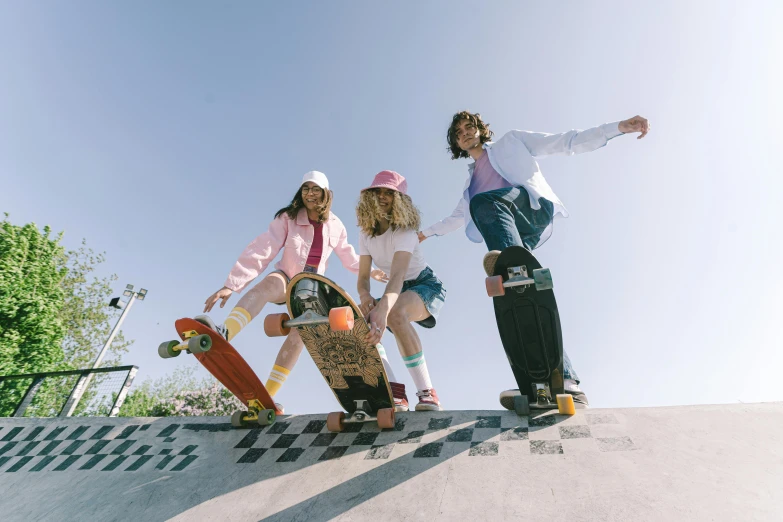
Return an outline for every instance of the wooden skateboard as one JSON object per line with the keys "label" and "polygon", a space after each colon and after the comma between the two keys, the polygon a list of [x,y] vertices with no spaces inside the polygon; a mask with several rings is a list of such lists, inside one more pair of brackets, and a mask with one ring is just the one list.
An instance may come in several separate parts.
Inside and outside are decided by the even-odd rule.
{"label": "wooden skateboard", "polygon": [[565,393],[563,378],[563,341],[560,321],[550,270],[543,268],[531,252],[520,246],[512,246],[503,250],[497,260],[493,276],[486,278],[487,295],[493,297],[495,313],[501,340],[519,388],[521,394],[515,398],[515,411],[521,415],[528,415],[531,409],[559,409],[560,413],[575,414],[573,398]]}
{"label": "wooden skateboard", "polygon": [[276,408],[273,400],[260,380],[243,358],[229,342],[216,332],[204,324],[191,318],[183,318],[175,321],[175,327],[181,339],[165,342],[159,345],[158,353],[163,358],[177,357],[183,350],[193,354],[200,363],[231,392],[248,407],[247,411],[237,411],[232,415],[231,422],[235,427],[248,427],[252,422],[262,426],[274,423],[277,414],[283,414]]}
{"label": "wooden skateboard", "polygon": [[326,277],[311,273],[300,273],[291,280],[288,286],[286,298],[288,313],[270,315],[265,318],[264,329],[268,336],[287,335],[291,328],[297,328],[306,348],[338,401],[348,415],[343,412],[331,412],[327,418],[327,430],[338,433],[344,429],[344,424],[376,421],[381,428],[393,428],[395,424],[394,402],[386,373],[376,347],[363,341],[369,328],[356,304],[344,290]]}

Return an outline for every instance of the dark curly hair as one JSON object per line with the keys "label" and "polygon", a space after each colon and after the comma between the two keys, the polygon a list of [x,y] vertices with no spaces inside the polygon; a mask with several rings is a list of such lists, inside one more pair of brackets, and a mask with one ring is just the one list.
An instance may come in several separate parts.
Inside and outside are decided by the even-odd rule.
{"label": "dark curly hair", "polygon": [[[300,187],[289,205],[281,209],[275,213],[275,218],[277,218],[286,213],[291,220],[295,220],[300,209],[305,207],[302,195],[302,187]],[[332,191],[327,189],[323,189],[322,200],[316,208],[319,214],[318,222],[323,223],[328,220],[333,197]]]}
{"label": "dark curly hair", "polygon": [[468,158],[469,154],[465,151],[461,149],[457,143],[457,138],[456,134],[458,125],[465,119],[477,127],[480,134],[480,143],[483,144],[491,140],[494,133],[489,128],[489,124],[482,121],[480,113],[471,113],[467,111],[460,111],[454,115],[450,126],[447,133],[447,137],[448,149],[452,155],[452,159]]}

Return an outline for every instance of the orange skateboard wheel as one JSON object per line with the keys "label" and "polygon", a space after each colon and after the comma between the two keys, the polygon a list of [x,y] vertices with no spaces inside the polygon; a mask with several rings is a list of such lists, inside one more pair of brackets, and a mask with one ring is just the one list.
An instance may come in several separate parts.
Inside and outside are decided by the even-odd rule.
{"label": "orange skateboard wheel", "polygon": [[279,313],[277,314],[270,314],[265,317],[264,322],[264,330],[267,336],[272,337],[283,336],[288,335],[291,329],[290,327],[285,327],[284,323],[291,319],[287,313]]}
{"label": "orange skateboard wheel", "polygon": [[505,295],[505,288],[503,285],[503,281],[502,276],[490,276],[492,277],[487,277],[485,281],[487,293],[489,297],[496,297]]}
{"label": "orange skateboard wheel", "polygon": [[344,412],[333,412],[328,414],[327,419],[327,427],[328,431],[333,432],[342,432],[344,428],[343,419],[344,421],[345,416]]}
{"label": "orange skateboard wheel", "polygon": [[377,414],[377,418],[378,426],[383,429],[390,429],[395,427],[395,412],[393,408],[383,408],[378,410]]}
{"label": "orange skateboard wheel", "polygon": [[352,308],[348,306],[333,308],[329,311],[329,322],[331,330],[336,331],[348,331],[353,329],[354,325],[354,314]]}

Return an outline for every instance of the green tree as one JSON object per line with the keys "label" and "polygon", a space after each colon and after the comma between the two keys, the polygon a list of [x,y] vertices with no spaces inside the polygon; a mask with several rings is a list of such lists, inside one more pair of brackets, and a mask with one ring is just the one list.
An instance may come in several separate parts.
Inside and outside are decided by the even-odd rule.
{"label": "green tree", "polygon": [[[62,232],[54,237],[49,226],[40,231],[34,222],[20,227],[12,225],[6,213],[0,225],[0,375],[5,375],[86,368],[91,366],[120,312],[108,306],[112,283],[117,276],[98,277],[94,274],[105,260],[104,254],[97,254],[83,241],[78,249],[66,252],[61,244]],[[45,380],[27,415],[50,416],[58,413],[75,382],[75,378]],[[31,382],[8,381],[0,385],[0,416],[9,416]],[[103,362],[103,366],[115,365],[131,343],[119,331]],[[102,381],[112,377],[105,375],[96,375],[75,414],[84,413]]]}
{"label": "green tree", "polygon": [[[91,367],[121,311],[108,306],[112,293],[112,283],[119,278],[114,274],[100,278],[93,275],[101,264],[105,262],[105,253],[96,254],[83,240],[81,246],[76,250],[67,252],[67,272],[62,282],[64,301],[62,316],[66,331],[62,344],[65,365],[72,369]],[[126,340],[121,330],[115,337],[102,363],[103,367],[114,366],[120,363],[121,354],[127,351],[132,342]]]}
{"label": "green tree", "polygon": [[[61,345],[67,331],[61,315],[65,301],[62,283],[67,273],[65,251],[59,243],[62,234],[52,237],[51,229],[45,226],[42,232],[33,223],[18,227],[11,225],[6,214],[0,225],[0,375],[53,371],[59,368],[66,358]],[[0,414],[7,415],[15,403],[19,401],[28,383],[17,381],[4,382],[0,402]]]}

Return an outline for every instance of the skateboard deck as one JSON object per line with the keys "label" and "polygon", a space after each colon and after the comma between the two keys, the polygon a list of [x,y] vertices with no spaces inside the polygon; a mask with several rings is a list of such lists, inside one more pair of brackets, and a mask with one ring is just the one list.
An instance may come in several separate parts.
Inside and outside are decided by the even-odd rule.
{"label": "skateboard deck", "polygon": [[[496,319],[501,340],[522,396],[528,399],[514,402],[517,413],[524,414],[531,408],[546,409],[559,407],[557,395],[564,394],[563,377],[563,341],[559,315],[549,270],[542,267],[534,255],[522,246],[513,246],[503,250],[497,260],[494,271],[495,277],[486,279],[488,292],[493,295],[491,288],[493,279],[496,286],[493,298]],[[498,291],[498,278],[502,278],[503,290]],[[568,401],[571,406],[565,409],[572,410],[572,401]],[[562,401],[571,397],[563,396]]]}
{"label": "skateboard deck", "polygon": [[[394,404],[390,387],[377,347],[364,341],[369,328],[356,304],[346,292],[334,282],[321,275],[309,273],[300,273],[291,280],[288,286],[286,300],[288,314],[268,315],[265,325],[268,334],[274,335],[274,326],[278,324],[283,327],[277,334],[284,334],[289,327],[297,328],[306,348],[329,387],[342,407],[348,414],[347,419],[342,412],[333,412],[327,420],[329,431],[342,431],[342,423],[363,422],[378,420],[380,427],[394,427]],[[347,312],[346,307],[354,319],[342,326],[347,330],[339,331],[330,319],[338,312]]]}
{"label": "skateboard deck", "polygon": [[232,423],[239,428],[255,422],[262,425],[272,424],[277,414],[283,414],[276,407],[272,398],[253,370],[231,344],[216,332],[204,324],[191,318],[180,318],[175,323],[175,328],[183,342],[171,341],[159,345],[159,354],[165,358],[177,356],[183,351],[188,351],[219,381],[244,404],[248,407],[248,411],[235,413],[232,417]]}

